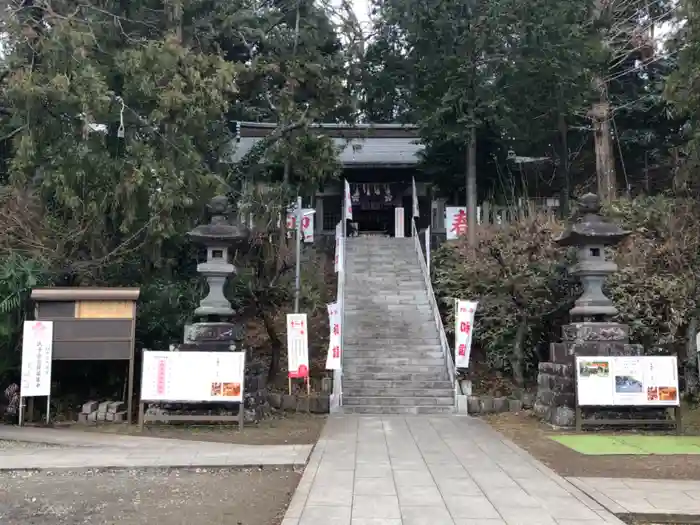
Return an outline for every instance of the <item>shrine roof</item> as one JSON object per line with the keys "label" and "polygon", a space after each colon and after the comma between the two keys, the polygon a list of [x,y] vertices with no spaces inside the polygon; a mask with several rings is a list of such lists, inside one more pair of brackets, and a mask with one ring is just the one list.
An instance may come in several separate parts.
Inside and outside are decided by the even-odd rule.
{"label": "shrine roof", "polygon": [[[425,148],[419,141],[418,128],[414,125],[394,124],[357,124],[353,125],[337,124],[313,124],[312,128],[317,129],[320,134],[331,137],[339,151],[339,160],[344,168],[375,166],[410,167],[417,165],[420,160],[420,154]],[[231,162],[238,162],[263,138],[273,132],[277,126],[273,123],[260,123],[240,122],[240,138],[233,143],[234,150],[230,159]]]}

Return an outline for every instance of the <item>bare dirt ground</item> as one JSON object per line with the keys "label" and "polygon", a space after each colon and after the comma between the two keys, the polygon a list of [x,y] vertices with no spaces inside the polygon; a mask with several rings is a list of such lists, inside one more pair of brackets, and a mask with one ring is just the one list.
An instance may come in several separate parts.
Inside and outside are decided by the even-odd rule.
{"label": "bare dirt ground", "polygon": [[[549,435],[573,432],[569,430],[556,430],[541,423],[529,410],[517,413],[494,414],[485,418],[493,427],[562,476],[622,477],[658,479],[700,479],[700,455],[619,455],[603,456],[583,455],[548,438]],[[685,410],[683,417],[685,435],[700,435],[700,409]]]}
{"label": "bare dirt ground", "polygon": [[5,472],[0,474],[0,522],[4,525],[196,525],[278,525],[302,473],[286,469],[223,470],[213,469],[173,470],[116,470]]}
{"label": "bare dirt ground", "polygon": [[165,424],[149,425],[145,427],[143,432],[139,432],[138,427],[133,425],[107,423],[92,425],[77,424],[67,425],[73,430],[83,430],[89,432],[96,432],[153,437],[190,440],[218,442],[252,445],[278,445],[315,444],[326,420],[325,416],[295,413],[279,413],[254,424],[246,424],[241,433],[236,425],[189,425]]}

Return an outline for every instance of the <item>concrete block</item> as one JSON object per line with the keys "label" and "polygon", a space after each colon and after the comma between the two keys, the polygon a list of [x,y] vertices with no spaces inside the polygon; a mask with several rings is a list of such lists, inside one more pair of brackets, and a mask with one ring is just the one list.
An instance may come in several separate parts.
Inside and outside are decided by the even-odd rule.
{"label": "concrete block", "polygon": [[310,412],[310,399],[307,397],[298,397],[297,400],[296,411],[299,412]]}
{"label": "concrete block", "polygon": [[112,415],[114,423],[125,422],[126,422],[127,418],[127,412],[125,411],[120,411],[115,413]]}
{"label": "concrete block", "polygon": [[99,419],[97,419],[98,413],[99,412],[95,411],[87,415],[87,420],[91,422],[95,422]]}
{"label": "concrete block", "polygon": [[282,394],[273,392],[269,392],[267,396],[267,400],[269,404],[272,408],[279,409],[282,405],[282,398],[283,398]]}
{"label": "concrete block", "polygon": [[494,398],[494,412],[498,413],[507,412],[509,408],[508,401],[509,400],[505,397],[496,397],[498,398]]}
{"label": "concrete block", "polygon": [[112,402],[108,404],[107,411],[109,413],[115,413],[120,411],[124,409],[124,403],[120,401],[115,401],[117,402]]}
{"label": "concrete block", "polygon": [[78,413],[78,418],[77,422],[83,424],[88,422],[88,416],[89,414],[84,413],[80,413],[79,415]]}
{"label": "concrete block", "polygon": [[575,412],[570,408],[565,406],[561,406],[556,408],[552,411],[551,422],[554,426],[568,427],[573,426],[575,422]]}
{"label": "concrete block", "polygon": [[528,409],[533,408],[535,400],[535,396],[533,393],[525,392],[524,392],[521,399],[522,401],[523,408]]}
{"label": "concrete block", "polygon": [[508,410],[511,412],[517,412],[522,411],[523,407],[523,404],[521,400],[517,399],[510,399],[508,402]]}
{"label": "concrete block", "polygon": [[310,412],[322,414],[330,412],[330,395],[321,395],[319,396],[312,396],[309,400],[309,406]]}
{"label": "concrete block", "polygon": [[81,412],[84,414],[89,414],[96,411],[98,408],[99,403],[95,401],[90,401],[83,404]]}
{"label": "concrete block", "polygon": [[282,395],[281,410],[296,410],[297,405],[297,401],[296,396],[288,394]]}
{"label": "concrete block", "polygon": [[480,397],[472,395],[467,397],[468,413],[471,414],[479,414],[481,411],[481,406]]}
{"label": "concrete block", "polygon": [[98,420],[96,421],[102,422],[106,421],[107,412],[101,412],[98,410],[96,419]]}
{"label": "concrete block", "polygon": [[468,408],[468,396],[464,395],[456,395],[455,398],[456,415],[466,415],[469,413]]}
{"label": "concrete block", "polygon": [[486,414],[494,412],[494,398],[491,396],[480,396],[480,411],[482,414]]}
{"label": "concrete block", "polygon": [[112,402],[108,401],[104,402],[99,403],[97,410],[98,412],[105,413],[107,412],[109,407]]}
{"label": "concrete block", "polygon": [[321,391],[324,393],[330,393],[332,390],[332,386],[333,382],[332,378],[328,377],[324,377],[321,381]]}

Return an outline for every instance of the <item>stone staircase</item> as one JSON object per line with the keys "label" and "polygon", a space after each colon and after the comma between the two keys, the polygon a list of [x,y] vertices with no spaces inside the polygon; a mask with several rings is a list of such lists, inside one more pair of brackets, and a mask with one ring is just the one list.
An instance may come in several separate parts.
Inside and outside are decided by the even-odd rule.
{"label": "stone staircase", "polygon": [[454,388],[449,379],[436,325],[431,310],[413,239],[400,239],[384,237],[358,237],[346,239],[345,325],[343,363],[343,412],[374,414],[425,414],[452,413],[454,409]]}

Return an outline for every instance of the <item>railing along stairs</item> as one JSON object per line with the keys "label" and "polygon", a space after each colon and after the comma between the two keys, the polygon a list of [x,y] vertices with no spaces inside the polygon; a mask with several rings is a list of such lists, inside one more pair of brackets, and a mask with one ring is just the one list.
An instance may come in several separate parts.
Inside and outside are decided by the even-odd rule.
{"label": "railing along stairs", "polygon": [[434,292],[431,279],[428,260],[421,244],[415,218],[411,220],[412,226],[412,236],[414,240],[414,246],[418,257],[421,270],[426,286],[429,304],[435,320],[439,335],[439,339],[450,381],[456,387],[456,375],[455,364],[452,357],[451,350],[446,334]]}

